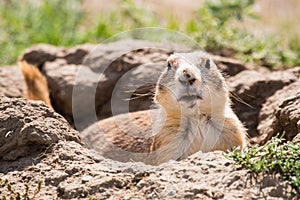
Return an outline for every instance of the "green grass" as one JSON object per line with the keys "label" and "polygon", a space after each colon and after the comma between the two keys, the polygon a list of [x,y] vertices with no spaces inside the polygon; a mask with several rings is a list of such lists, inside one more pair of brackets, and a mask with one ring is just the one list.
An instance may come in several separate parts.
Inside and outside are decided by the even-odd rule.
{"label": "green grass", "polygon": [[245,168],[247,168],[254,172],[259,173],[277,173],[281,174],[283,178],[287,180],[294,190],[299,193],[300,191],[300,142],[295,143],[289,142],[284,143],[284,139],[275,137],[262,146],[257,145],[251,148],[240,151],[238,148],[233,151],[228,153],[226,157],[233,160],[236,164],[241,165]]}
{"label": "green grass", "polygon": [[80,6],[80,1],[68,0],[63,1],[57,0],[46,0],[42,1],[26,0],[21,1],[17,0],[12,0],[8,1],[1,1],[0,6],[0,44],[1,48],[0,57],[0,64],[3,65],[15,63],[17,58],[25,48],[29,48],[32,44],[41,43],[47,43],[55,45],[71,46],[85,41],[79,29],[80,25],[84,18],[84,14]]}
{"label": "green grass", "polygon": [[254,62],[271,68],[288,67],[300,65],[300,40],[294,34],[286,34],[286,28],[281,34],[273,35],[268,35],[263,38],[257,38],[246,31],[232,25],[232,21],[242,21],[249,18],[253,20],[259,20],[253,9],[253,0],[222,0],[212,1],[206,0],[203,7],[199,9],[195,16],[186,23],[182,23],[167,11],[160,17],[154,13],[143,8],[136,7],[132,0],[120,0],[119,5],[115,10],[107,14],[100,13],[89,26],[86,25],[87,15],[81,6],[82,0],[68,0],[64,1],[56,0],[46,0],[42,1],[26,0],[21,1],[15,0],[0,1],[0,44],[1,48],[0,57],[0,65],[6,65],[15,63],[19,55],[27,48],[37,43],[47,43],[62,46],[72,46],[88,42],[91,43],[99,43],[116,34],[136,28],[149,27],[162,27],[180,31],[191,37],[205,50],[217,53],[222,51],[231,52],[231,56],[238,58],[246,62]]}
{"label": "green grass", "polygon": [[149,27],[156,27],[160,26],[160,20],[151,12],[147,10],[140,8],[136,7],[132,0],[122,0],[119,7],[117,7],[107,15],[108,14],[99,14],[98,18],[95,22],[93,26],[87,29],[85,36],[89,41],[94,42],[100,42],[122,32],[127,31],[138,28]]}
{"label": "green grass", "polygon": [[288,67],[300,65],[300,40],[294,34],[287,35],[285,31],[280,35],[267,35],[262,38],[257,38],[249,33],[245,30],[236,27],[232,25],[232,21],[238,21],[243,23],[246,19],[259,21],[259,18],[253,10],[253,0],[224,0],[210,1],[205,1],[205,6],[198,11],[198,17],[189,21],[188,25],[185,27],[185,32],[192,35],[203,49],[214,52],[219,52],[223,49],[231,52],[236,57],[246,62],[252,62],[272,68],[281,67]]}

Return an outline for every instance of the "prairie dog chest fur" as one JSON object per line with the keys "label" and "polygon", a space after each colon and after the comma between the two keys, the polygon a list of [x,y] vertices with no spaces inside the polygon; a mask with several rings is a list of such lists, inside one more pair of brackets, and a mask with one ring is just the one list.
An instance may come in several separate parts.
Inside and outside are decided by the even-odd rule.
{"label": "prairie dog chest fur", "polygon": [[[99,146],[94,138],[89,139],[88,143],[90,147],[96,149],[105,156],[120,161],[141,161],[148,164],[157,165],[170,160],[181,160],[199,151],[206,152],[216,150],[226,151],[232,149],[237,146],[245,147],[246,143],[247,134],[242,124],[233,112],[231,108],[228,89],[223,77],[210,57],[206,54],[202,52],[195,52],[193,53],[175,53],[170,56],[166,62],[166,66],[157,82],[154,101],[160,108],[158,112],[156,112],[155,119],[150,120],[144,116],[144,112],[134,113],[143,129],[140,131],[130,126],[129,120],[118,120],[127,127],[125,132],[115,124],[114,119],[122,118],[125,116],[118,116],[100,121],[96,127],[102,127],[102,131],[98,131],[98,140],[108,139]],[[95,132],[95,130],[88,129],[83,132],[83,138],[91,132]],[[112,127],[106,128],[109,123],[114,123]]]}

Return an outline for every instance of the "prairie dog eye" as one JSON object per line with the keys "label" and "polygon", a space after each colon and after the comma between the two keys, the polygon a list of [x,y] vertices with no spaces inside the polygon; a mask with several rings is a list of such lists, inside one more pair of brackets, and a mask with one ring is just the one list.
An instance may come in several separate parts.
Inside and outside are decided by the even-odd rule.
{"label": "prairie dog eye", "polygon": [[210,60],[208,59],[205,64],[205,68],[208,69],[210,69]]}
{"label": "prairie dog eye", "polygon": [[168,62],[167,65],[167,69],[170,70],[171,70],[172,67],[170,62]]}

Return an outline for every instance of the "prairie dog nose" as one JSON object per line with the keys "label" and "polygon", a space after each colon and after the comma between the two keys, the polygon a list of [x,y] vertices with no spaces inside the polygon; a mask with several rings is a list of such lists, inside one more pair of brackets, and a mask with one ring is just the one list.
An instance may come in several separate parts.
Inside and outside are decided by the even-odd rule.
{"label": "prairie dog nose", "polygon": [[184,85],[188,85],[186,84],[193,85],[196,80],[195,76],[190,72],[186,69],[185,68],[182,72],[181,76],[179,78],[179,82],[183,84]]}

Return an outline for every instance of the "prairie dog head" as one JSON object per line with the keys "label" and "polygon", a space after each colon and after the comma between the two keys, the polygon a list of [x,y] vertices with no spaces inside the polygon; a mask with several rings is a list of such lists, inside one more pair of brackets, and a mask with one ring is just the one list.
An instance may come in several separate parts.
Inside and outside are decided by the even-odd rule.
{"label": "prairie dog head", "polygon": [[196,52],[192,53],[174,53],[167,59],[166,68],[161,75],[157,83],[155,96],[154,98],[155,102],[161,105],[167,113],[171,114],[174,113],[181,113],[181,115],[198,114],[212,115],[213,114],[220,115],[218,114],[224,115],[226,105],[229,105],[228,91],[223,77],[215,64],[209,56],[202,52]]}

